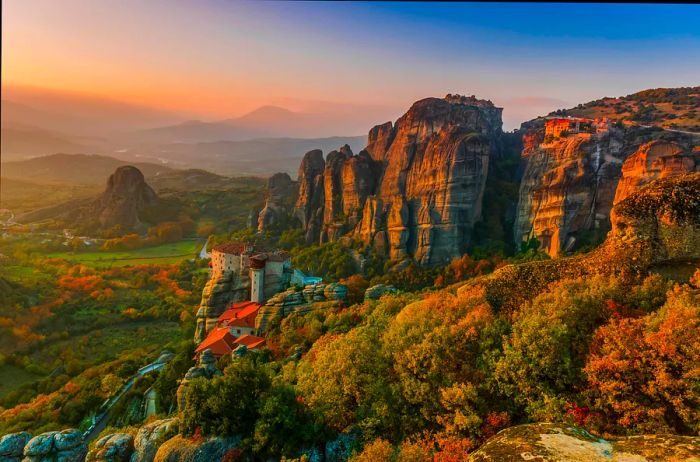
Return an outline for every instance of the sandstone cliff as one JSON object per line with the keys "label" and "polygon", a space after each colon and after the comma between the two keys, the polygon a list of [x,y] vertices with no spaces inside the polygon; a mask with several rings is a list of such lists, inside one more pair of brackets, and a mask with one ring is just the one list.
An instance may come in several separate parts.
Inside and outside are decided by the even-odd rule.
{"label": "sandstone cliff", "polygon": [[514,228],[514,238],[516,242],[537,238],[544,250],[551,256],[570,251],[586,241],[586,234],[598,232],[601,237],[610,226],[610,212],[613,204],[653,180],[697,170],[700,163],[698,151],[692,152],[698,138],[663,130],[617,124],[592,133],[575,133],[545,142],[542,128],[531,127],[523,136],[524,146],[522,156],[525,166],[521,184]]}
{"label": "sandstone cliff", "polygon": [[429,98],[417,102],[394,124],[388,123],[374,127],[369,132],[367,148],[355,156],[347,146],[328,154],[324,162],[320,151],[311,151],[304,157],[299,172],[300,189],[295,212],[305,231],[308,242],[332,241],[348,235],[395,260],[412,258],[424,265],[441,264],[464,252],[469,241],[473,224],[481,215],[482,197],[490,158],[499,154],[502,110],[490,102],[466,97],[448,95],[445,99]]}
{"label": "sandstone cliff", "polygon": [[478,286],[485,290],[487,301],[501,312],[512,312],[544,290],[552,282],[566,278],[588,277],[599,274],[634,278],[662,268],[677,269],[683,265],[697,266],[700,261],[700,172],[659,179],[643,187],[615,205],[611,214],[611,229],[604,243],[592,252],[571,257],[509,265],[501,268],[487,276],[471,280],[458,289],[460,293]]}

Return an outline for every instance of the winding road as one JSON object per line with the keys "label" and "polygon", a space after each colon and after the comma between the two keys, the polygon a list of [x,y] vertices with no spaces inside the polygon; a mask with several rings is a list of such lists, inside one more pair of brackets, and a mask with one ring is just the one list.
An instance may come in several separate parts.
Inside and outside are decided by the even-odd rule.
{"label": "winding road", "polygon": [[172,355],[166,359],[163,359],[163,354],[157,360],[139,369],[135,374],[131,376],[118,392],[104,403],[98,412],[93,418],[93,424],[83,434],[83,439],[85,443],[89,443],[93,439],[106,427],[109,421],[109,417],[114,406],[133,386],[138,379],[148,374],[161,369],[172,359]]}

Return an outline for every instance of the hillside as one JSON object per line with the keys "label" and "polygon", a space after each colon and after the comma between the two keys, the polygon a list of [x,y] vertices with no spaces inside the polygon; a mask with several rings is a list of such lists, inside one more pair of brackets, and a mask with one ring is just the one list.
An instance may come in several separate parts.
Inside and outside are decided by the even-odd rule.
{"label": "hillside", "polygon": [[153,177],[162,174],[170,174],[174,172],[172,168],[152,163],[142,162],[130,162],[106,156],[79,154],[54,154],[20,161],[2,162],[2,177],[42,183],[78,184],[87,185],[102,185],[107,177],[118,167],[126,165],[133,165],[143,172],[146,177]]}
{"label": "hillside", "polygon": [[661,88],[645,90],[622,97],[612,98],[608,97],[582,104],[570,109],[554,111],[548,115],[566,115],[574,117],[597,118],[605,117],[617,121],[625,120],[644,125],[655,126],[670,129],[700,133],[700,87],[683,87],[681,88]]}

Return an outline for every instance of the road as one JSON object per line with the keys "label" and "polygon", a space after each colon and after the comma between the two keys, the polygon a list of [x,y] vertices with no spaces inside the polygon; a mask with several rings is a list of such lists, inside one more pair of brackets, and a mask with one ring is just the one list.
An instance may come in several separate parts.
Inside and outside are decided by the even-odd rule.
{"label": "road", "polygon": [[90,428],[83,434],[83,439],[86,444],[99,435],[102,430],[106,427],[109,421],[109,417],[114,406],[133,386],[136,381],[145,375],[163,368],[167,363],[167,361],[162,361],[160,357],[158,360],[145,366],[140,369],[133,375],[129,379],[115,395],[105,402],[103,406],[104,409],[94,417],[94,421]]}

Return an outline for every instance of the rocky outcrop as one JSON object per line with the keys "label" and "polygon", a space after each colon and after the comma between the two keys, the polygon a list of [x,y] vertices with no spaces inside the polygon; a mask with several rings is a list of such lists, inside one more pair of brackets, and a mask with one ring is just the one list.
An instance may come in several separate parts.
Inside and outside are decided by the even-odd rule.
{"label": "rocky outcrop", "polygon": [[279,293],[269,299],[265,305],[261,307],[256,318],[255,326],[257,331],[261,333],[265,332],[270,322],[280,320],[291,313],[304,314],[317,309],[324,309],[337,306],[346,300],[348,291],[347,286],[339,283],[326,284],[320,283],[306,286],[301,290],[295,287]]}
{"label": "rocky outcrop", "polygon": [[19,462],[22,456],[25,445],[31,440],[32,436],[29,432],[21,432],[19,433],[8,434],[0,437],[0,460],[11,462]]}
{"label": "rocky outcrop", "polygon": [[644,144],[632,155],[625,160],[622,167],[622,177],[617,187],[614,203],[618,203],[645,185],[656,179],[674,176],[700,171],[700,146],[695,147],[693,152],[678,143],[661,141],[653,141]]}
{"label": "rocky outcrop", "polygon": [[62,431],[54,431],[41,434],[30,439],[26,444],[23,451],[24,457],[23,462],[43,462],[66,461],[77,461],[82,460],[85,456],[87,449],[82,440],[82,433],[76,429],[67,429]]}
{"label": "rocky outcrop", "polygon": [[243,301],[249,298],[250,288],[250,278],[247,272],[239,273],[228,271],[217,274],[213,274],[207,282],[203,290],[199,307],[196,315],[197,321],[195,336],[196,343],[201,343],[209,332],[214,328],[219,317],[230,303]]}
{"label": "rocky outcrop", "polygon": [[87,453],[86,462],[129,462],[134,450],[134,439],[132,435],[124,433],[113,433],[105,436],[96,441],[93,448]]}
{"label": "rocky outcrop", "polygon": [[531,123],[524,135],[522,156],[525,167],[521,182],[514,229],[514,241],[519,242],[536,238],[547,253],[554,257],[563,252],[569,252],[588,241],[586,234],[602,234],[610,228],[610,214],[613,204],[654,179],[676,175],[697,169],[697,154],[691,152],[697,139],[685,135],[637,126],[607,125],[599,124],[596,130],[584,133],[575,133],[544,141],[543,126]]}
{"label": "rocky outcrop", "polygon": [[[212,437],[204,439],[192,439],[179,435],[163,443],[159,448],[153,462],[203,462],[222,461],[227,454],[236,449],[240,442],[240,437]],[[235,460],[232,456],[231,460]]]}
{"label": "rocky outcrop", "polygon": [[599,462],[647,462],[690,461],[700,459],[700,438],[669,435],[647,435],[624,437],[613,440],[608,440],[591,435],[584,429],[563,424],[543,423],[534,423],[507,428],[491,438],[467,458],[471,462],[536,461],[549,462],[582,461]]}
{"label": "rocky outcrop", "polygon": [[367,288],[364,294],[364,300],[377,300],[383,296],[387,294],[396,294],[398,291],[393,285],[377,284],[368,288]]}
{"label": "rocky outcrop", "polygon": [[475,278],[456,290],[461,294],[474,290],[484,291],[488,301],[496,310],[506,313],[511,313],[543,291],[554,281],[599,275],[609,276],[613,275],[625,278],[642,276],[655,268],[689,263],[693,265],[700,263],[700,172],[656,180],[615,205],[611,214],[612,228],[603,244],[592,252],[571,257],[509,265],[498,269],[488,276]]}
{"label": "rocky outcrop", "polygon": [[275,226],[283,226],[288,223],[292,215],[294,206],[296,199],[298,186],[290,177],[287,173],[276,173],[268,179],[267,190],[264,208],[259,212],[257,223],[257,227],[260,232]]}
{"label": "rocky outcrop", "polygon": [[294,213],[305,232],[307,242],[311,242],[315,240],[320,232],[320,225],[323,219],[324,183],[324,177],[325,162],[321,150],[313,150],[306,153],[303,158],[299,169],[298,176],[299,189],[298,198],[295,206]]}
{"label": "rocky outcrop", "polygon": [[186,396],[187,390],[191,381],[199,377],[210,379],[217,376],[221,376],[222,372],[217,367],[215,358],[210,349],[205,349],[200,355],[198,363],[187,371],[178,388],[176,394],[177,398],[178,408],[181,412],[184,408],[186,403]]}
{"label": "rocky outcrop", "polygon": [[489,102],[470,97],[448,95],[444,99],[428,98],[417,102],[394,124],[388,123],[374,127],[369,133],[367,148],[355,156],[347,146],[328,154],[324,163],[320,151],[312,151],[305,156],[299,171],[299,195],[294,212],[302,225],[308,242],[334,241],[348,235],[395,260],[412,258],[424,265],[441,264],[464,252],[469,242],[474,222],[480,219],[483,193],[490,158],[498,154],[501,130],[501,110]]}
{"label": "rocky outcrop", "polygon": [[108,179],[106,190],[96,202],[94,206],[101,228],[108,229],[118,225],[125,230],[138,230],[144,226],[140,220],[140,215],[146,207],[155,205],[158,198],[153,189],[147,184],[141,171],[134,166],[121,166]]}
{"label": "rocky outcrop", "polygon": [[129,462],[153,462],[159,446],[165,441],[176,434],[178,429],[178,418],[171,418],[148,423],[139,429],[134,439],[134,451]]}

